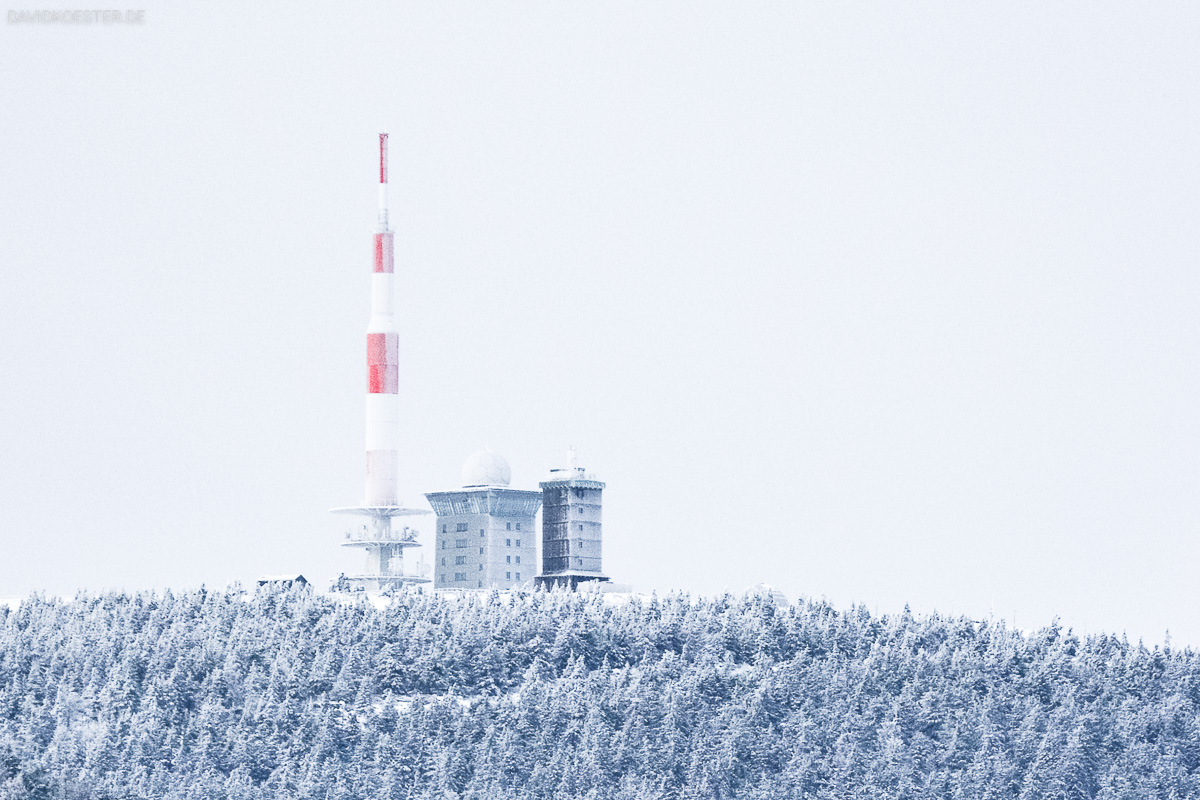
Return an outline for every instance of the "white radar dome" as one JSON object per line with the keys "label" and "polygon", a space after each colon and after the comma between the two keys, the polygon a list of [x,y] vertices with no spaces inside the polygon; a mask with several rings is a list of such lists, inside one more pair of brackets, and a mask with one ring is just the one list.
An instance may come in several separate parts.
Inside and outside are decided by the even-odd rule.
{"label": "white radar dome", "polygon": [[508,486],[512,474],[509,465],[505,458],[489,449],[485,449],[470,456],[463,465],[462,469],[463,487],[492,485],[501,486]]}

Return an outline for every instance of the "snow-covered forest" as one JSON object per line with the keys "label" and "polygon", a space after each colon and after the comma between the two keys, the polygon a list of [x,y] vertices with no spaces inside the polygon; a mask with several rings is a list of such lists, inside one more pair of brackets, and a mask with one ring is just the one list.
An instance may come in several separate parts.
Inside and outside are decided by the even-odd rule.
{"label": "snow-covered forest", "polygon": [[402,592],[386,607],[297,588],[77,597],[68,603],[34,596],[12,611],[0,606],[0,798],[74,797],[303,798],[917,798],[1180,798],[1200,796],[1200,662],[1191,650],[1148,649],[1108,635],[1082,639],[1054,626],[1026,636],[994,623],[939,617],[880,617],[812,602],[777,608],[765,597],[700,599],[676,596],[614,602],[601,596],[547,593],[454,597]]}

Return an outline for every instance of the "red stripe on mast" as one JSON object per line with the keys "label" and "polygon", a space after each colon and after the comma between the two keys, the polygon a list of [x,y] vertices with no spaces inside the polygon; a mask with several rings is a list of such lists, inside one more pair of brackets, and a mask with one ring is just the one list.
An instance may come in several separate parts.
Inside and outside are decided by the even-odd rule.
{"label": "red stripe on mast", "polygon": [[388,183],[387,172],[387,147],[388,133],[379,133],[380,145],[380,183]]}
{"label": "red stripe on mast", "polygon": [[393,235],[390,231],[385,233],[375,233],[374,238],[374,273],[393,273],[394,269],[393,260]]}
{"label": "red stripe on mast", "polygon": [[372,394],[398,394],[398,353],[399,345],[397,333],[367,333],[368,392]]}

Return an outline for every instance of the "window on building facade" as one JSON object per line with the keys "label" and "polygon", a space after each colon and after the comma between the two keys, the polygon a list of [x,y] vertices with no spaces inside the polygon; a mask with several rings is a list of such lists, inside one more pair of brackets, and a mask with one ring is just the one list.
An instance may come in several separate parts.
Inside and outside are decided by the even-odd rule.
{"label": "window on building facade", "polygon": [[519,581],[520,579],[521,581],[521,574],[522,573],[519,572],[515,573],[515,579]]}
{"label": "window on building facade", "polygon": [[511,546],[512,544],[512,540],[508,538],[506,538],[506,546]]}
{"label": "window on building facade", "polygon": [[456,565],[464,565],[466,562],[466,556],[456,556]]}
{"label": "window on building facade", "polygon": [[510,572],[506,572],[506,579],[511,580],[511,574]]}
{"label": "window on building facade", "polygon": [[478,588],[482,588],[483,586],[482,579],[479,579],[478,582]]}
{"label": "window on building facade", "polygon": [[485,538],[485,534],[484,531],[481,530],[480,535],[481,538]]}
{"label": "window on building facade", "polygon": [[478,566],[478,571],[483,571],[484,567],[484,566],[481,562]]}
{"label": "window on building facade", "polygon": [[480,529],[480,533],[481,537],[485,536],[485,529]]}
{"label": "window on building facade", "polygon": [[442,531],[443,533],[447,532],[447,524],[444,523],[442,526]]}
{"label": "window on building facade", "polygon": [[506,563],[512,564],[512,559],[511,554],[510,556],[506,556]]}
{"label": "window on building facade", "polygon": [[440,583],[446,583],[446,575],[441,573],[440,578]]}
{"label": "window on building facade", "polygon": [[516,523],[516,530],[519,531],[521,530],[521,523],[517,522],[519,523]]}
{"label": "window on building facade", "polygon": [[516,539],[516,547],[521,547],[521,541],[520,539]]}
{"label": "window on building facade", "polygon": [[511,522],[507,522],[506,525],[506,530],[512,530],[512,524]]}
{"label": "window on building facade", "polygon": [[455,573],[454,581],[466,581],[467,577],[466,573]]}
{"label": "window on building facade", "polygon": [[441,545],[442,549],[445,549],[446,547],[446,540],[442,540]]}
{"label": "window on building facade", "polygon": [[582,531],[583,531],[583,526],[581,523],[579,526],[579,530]]}
{"label": "window on building facade", "polygon": [[515,563],[519,565],[521,562],[521,556],[517,554]]}
{"label": "window on building facade", "polygon": [[486,549],[482,546],[480,546],[479,550],[479,554],[482,555],[484,554],[485,550]]}
{"label": "window on building facade", "polygon": [[464,532],[468,530],[468,523],[458,523],[456,529],[457,532]]}
{"label": "window on building facade", "polygon": [[445,557],[442,557],[441,561],[441,565],[444,566],[446,565],[446,561]]}
{"label": "window on building facade", "polygon": [[464,548],[468,546],[468,540],[464,539],[456,539],[456,548]]}

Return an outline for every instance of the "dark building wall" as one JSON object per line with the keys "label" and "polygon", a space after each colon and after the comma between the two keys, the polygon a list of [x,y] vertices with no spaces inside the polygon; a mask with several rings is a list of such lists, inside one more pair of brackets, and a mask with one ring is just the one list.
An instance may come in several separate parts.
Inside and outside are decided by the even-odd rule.
{"label": "dark building wall", "polygon": [[602,569],[602,498],[603,483],[591,480],[542,482],[542,572],[546,575],[568,571],[601,573]]}

